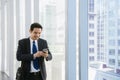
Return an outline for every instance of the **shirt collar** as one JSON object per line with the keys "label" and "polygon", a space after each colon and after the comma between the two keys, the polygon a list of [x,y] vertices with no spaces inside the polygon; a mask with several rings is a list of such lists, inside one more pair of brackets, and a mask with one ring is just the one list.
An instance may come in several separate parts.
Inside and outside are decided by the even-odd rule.
{"label": "shirt collar", "polygon": [[35,41],[36,44],[37,42],[37,40],[34,40],[30,38],[31,43],[32,42]]}

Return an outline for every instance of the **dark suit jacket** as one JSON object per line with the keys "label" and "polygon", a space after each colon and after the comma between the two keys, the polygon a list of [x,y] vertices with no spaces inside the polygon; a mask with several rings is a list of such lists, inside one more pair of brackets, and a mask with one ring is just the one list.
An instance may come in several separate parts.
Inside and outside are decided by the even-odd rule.
{"label": "dark suit jacket", "polygon": [[[31,62],[33,59],[33,54],[31,54],[30,41],[30,39],[28,38],[23,39],[19,40],[17,52],[17,59],[18,61],[22,61],[21,64],[22,69],[23,73],[24,78],[30,71],[31,67],[31,65],[30,67]],[[39,59],[40,69],[43,80],[46,80],[46,75],[47,77],[46,73],[46,69],[45,64],[44,57],[40,57]],[[38,50],[41,51],[45,48],[48,48],[48,46],[46,40],[39,38],[38,41]],[[49,48],[48,50],[48,54],[49,54],[47,58],[46,59],[47,61],[52,59],[52,55],[49,50]]]}

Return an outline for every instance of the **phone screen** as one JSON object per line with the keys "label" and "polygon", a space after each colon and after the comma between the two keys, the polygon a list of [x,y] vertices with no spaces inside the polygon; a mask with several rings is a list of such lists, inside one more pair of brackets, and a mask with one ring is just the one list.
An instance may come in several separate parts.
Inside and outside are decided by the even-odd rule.
{"label": "phone screen", "polygon": [[48,49],[46,48],[41,51],[45,52],[49,50]]}

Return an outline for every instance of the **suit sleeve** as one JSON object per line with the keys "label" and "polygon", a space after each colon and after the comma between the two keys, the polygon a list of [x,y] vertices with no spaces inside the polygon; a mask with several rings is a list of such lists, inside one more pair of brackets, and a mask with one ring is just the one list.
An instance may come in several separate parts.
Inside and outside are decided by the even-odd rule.
{"label": "suit sleeve", "polygon": [[21,40],[18,42],[17,55],[17,60],[20,61],[29,61],[33,60],[33,55],[27,52],[27,47],[26,49],[27,44],[26,46],[25,41]]}
{"label": "suit sleeve", "polygon": [[44,47],[48,49],[48,57],[46,57],[46,61],[52,60],[52,55],[48,47],[47,41],[45,41],[44,46]]}

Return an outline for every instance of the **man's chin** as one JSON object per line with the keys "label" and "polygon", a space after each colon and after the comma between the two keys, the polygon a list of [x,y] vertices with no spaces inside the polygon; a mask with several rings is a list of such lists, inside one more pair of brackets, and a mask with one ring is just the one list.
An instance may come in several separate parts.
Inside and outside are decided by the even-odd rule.
{"label": "man's chin", "polygon": [[40,38],[35,38],[35,40],[38,40]]}
{"label": "man's chin", "polygon": [[38,40],[40,38],[33,38],[33,40]]}

